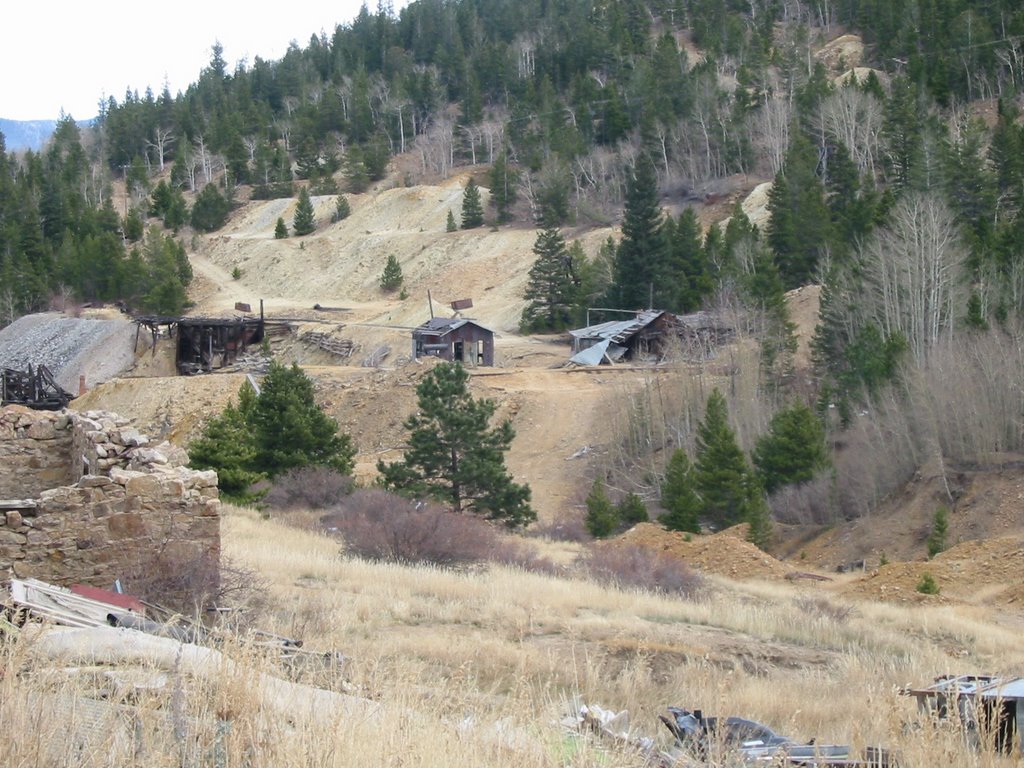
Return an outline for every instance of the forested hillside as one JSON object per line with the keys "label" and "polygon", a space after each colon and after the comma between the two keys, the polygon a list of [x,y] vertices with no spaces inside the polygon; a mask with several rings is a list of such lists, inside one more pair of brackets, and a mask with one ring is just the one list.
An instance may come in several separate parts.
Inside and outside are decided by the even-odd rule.
{"label": "forested hillside", "polygon": [[[854,432],[868,401],[876,416],[858,439],[898,446],[861,472],[872,489],[852,491],[844,510],[853,515],[929,455],[967,461],[986,452],[1020,450],[1023,362],[1016,342],[1024,293],[1024,129],[1020,115],[1024,77],[1024,8],[1012,0],[450,0],[417,0],[396,15],[386,3],[277,60],[228,64],[216,42],[199,79],[182,94],[129,93],[107,101],[94,127],[82,131],[68,115],[42,152],[0,155],[0,324],[59,299],[122,301],[132,309],[175,313],[185,308],[191,272],[182,236],[218,230],[240,200],[272,198],[338,194],[338,216],[347,208],[344,193],[360,193],[389,174],[399,184],[438,180],[470,165],[490,191],[487,211],[464,210],[461,225],[540,227],[523,329],[559,330],[585,305],[688,311],[729,299],[760,311],[762,360],[779,403],[794,385],[786,359],[792,347],[782,291],[815,282],[823,285],[812,394]],[[705,204],[738,187],[771,180],[768,225],[759,230],[736,208],[726,227],[706,227]],[[621,224],[621,238],[590,254],[561,240],[561,227]],[[856,35],[865,44],[821,50],[843,34]],[[914,410],[901,407],[906,391],[918,392]]]}

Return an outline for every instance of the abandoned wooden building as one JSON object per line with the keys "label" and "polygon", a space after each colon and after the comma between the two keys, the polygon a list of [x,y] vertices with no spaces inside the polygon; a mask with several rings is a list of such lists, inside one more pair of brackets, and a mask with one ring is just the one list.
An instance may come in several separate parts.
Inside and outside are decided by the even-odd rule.
{"label": "abandoned wooden building", "polygon": [[481,325],[474,320],[456,317],[450,318],[433,317],[412,331],[413,353],[414,358],[433,356],[452,362],[459,362],[468,366],[494,366],[494,332]]}
{"label": "abandoned wooden building", "polygon": [[687,359],[706,359],[713,356],[716,347],[734,337],[734,330],[723,323],[721,318],[711,312],[699,312],[686,315],[677,315],[661,310],[639,310],[629,319],[605,322],[570,331],[573,354],[569,362],[579,365],[591,366],[628,360],[636,362],[657,362],[673,352]]}
{"label": "abandoned wooden building", "polygon": [[158,337],[164,334],[175,341],[175,365],[179,374],[189,375],[212,371],[232,365],[240,354],[248,347],[262,342],[265,335],[265,322],[262,317],[204,318],[147,316],[134,318],[137,324],[136,341],[143,326],[149,329],[153,337],[154,349]]}

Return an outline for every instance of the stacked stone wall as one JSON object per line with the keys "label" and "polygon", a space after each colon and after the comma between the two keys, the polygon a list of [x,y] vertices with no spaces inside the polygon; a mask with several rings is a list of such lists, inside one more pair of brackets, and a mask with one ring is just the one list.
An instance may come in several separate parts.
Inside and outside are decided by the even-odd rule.
{"label": "stacked stone wall", "polygon": [[[6,572],[21,578],[32,577],[63,585],[80,583],[109,588],[116,579],[145,581],[149,571],[182,568],[216,575],[220,551],[217,473],[189,470],[185,452],[168,444],[154,446],[122,418],[106,412],[65,412],[56,414],[9,407],[0,412],[0,425],[9,425],[0,435],[0,454],[16,458],[12,464],[0,464],[0,575]],[[46,450],[63,459],[63,482],[31,494],[9,492],[28,487],[9,477],[33,462],[57,473],[57,462]],[[50,476],[35,472],[32,488]]]}
{"label": "stacked stone wall", "polygon": [[72,433],[68,413],[40,412],[18,406],[9,406],[0,410],[0,499],[33,498],[45,490],[70,483],[74,480],[71,458]]}

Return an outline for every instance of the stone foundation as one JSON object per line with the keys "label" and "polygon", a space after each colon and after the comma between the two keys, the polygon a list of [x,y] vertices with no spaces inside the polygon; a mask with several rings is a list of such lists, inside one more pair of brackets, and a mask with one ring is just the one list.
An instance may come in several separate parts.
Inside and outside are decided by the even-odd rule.
{"label": "stone foundation", "polygon": [[[0,575],[8,572],[20,578],[33,577],[61,585],[81,583],[110,589],[116,579],[146,580],[148,569],[186,568],[198,573],[216,574],[219,561],[219,504],[216,472],[189,470],[185,452],[168,444],[153,445],[122,418],[106,412],[38,412],[11,405],[0,412]],[[40,489],[52,477],[59,481]],[[185,596],[166,595],[169,602]]]}

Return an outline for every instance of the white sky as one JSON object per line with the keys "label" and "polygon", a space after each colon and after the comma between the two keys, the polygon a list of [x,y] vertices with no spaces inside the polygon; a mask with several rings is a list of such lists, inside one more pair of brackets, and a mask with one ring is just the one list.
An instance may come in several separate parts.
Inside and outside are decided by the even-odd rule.
{"label": "white sky", "polygon": [[[122,104],[127,87],[143,95],[148,85],[158,97],[166,80],[173,96],[187,88],[210,62],[212,45],[219,39],[229,73],[242,58],[251,65],[257,55],[267,61],[281,59],[292,39],[305,49],[312,35],[325,31],[330,38],[337,24],[348,24],[358,13],[363,0],[290,0],[279,4],[225,0],[184,0],[160,1],[88,0],[21,1],[5,3],[0,13],[0,118],[15,120],[57,120],[62,110],[79,121],[95,117],[99,100],[111,96]],[[396,15],[409,0],[393,0]],[[376,12],[377,0],[366,1],[371,13]]]}

